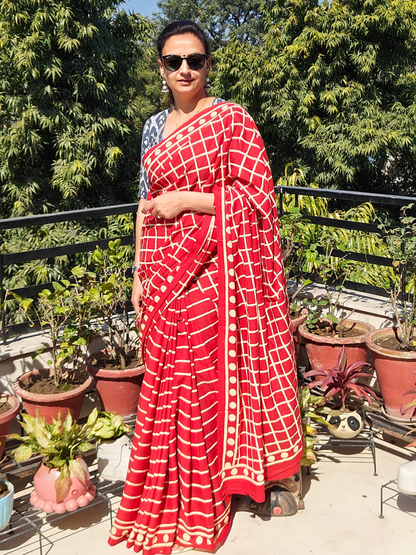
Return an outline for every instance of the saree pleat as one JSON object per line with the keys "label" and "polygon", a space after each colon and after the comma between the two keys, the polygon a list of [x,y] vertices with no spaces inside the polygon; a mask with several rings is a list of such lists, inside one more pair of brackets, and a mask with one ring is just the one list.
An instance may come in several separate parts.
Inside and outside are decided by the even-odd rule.
{"label": "saree pleat", "polygon": [[[173,302],[149,335],[147,344],[152,356],[148,361],[138,409],[138,424],[134,434],[131,462],[121,505],[115,524],[122,537],[127,535],[127,546],[138,552],[143,548],[146,553],[170,553],[174,543],[208,549],[227,534],[229,525],[230,498],[224,502],[218,467],[217,442],[217,375],[215,365],[216,360],[218,319],[212,282],[213,268],[205,274],[184,293]],[[202,318],[203,322],[203,333],[197,321]],[[209,295],[204,299],[203,295],[206,290]]]}
{"label": "saree pleat", "polygon": [[108,540],[111,545],[125,539],[128,546],[147,555],[170,553],[174,544],[213,551],[226,539],[230,525],[230,500],[233,493],[247,493],[257,501],[263,502],[265,482],[289,477],[299,469],[303,443],[297,392],[296,370],[272,179],[263,144],[255,124],[244,109],[230,102],[204,111],[181,127],[166,140],[149,150],[144,160],[153,196],[176,190],[214,193],[216,216],[187,212],[171,220],[146,215],[142,230],[140,279],[143,285],[142,313],[138,321],[146,371],[140,396],[129,471],[120,507]]}

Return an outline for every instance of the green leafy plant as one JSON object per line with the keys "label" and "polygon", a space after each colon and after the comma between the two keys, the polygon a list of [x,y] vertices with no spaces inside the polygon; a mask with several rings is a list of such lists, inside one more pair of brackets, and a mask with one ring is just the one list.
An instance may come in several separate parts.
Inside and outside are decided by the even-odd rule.
{"label": "green leafy plant", "polygon": [[318,441],[316,437],[318,430],[313,423],[329,427],[332,425],[327,421],[326,416],[332,413],[331,409],[325,406],[327,399],[323,396],[312,394],[309,387],[303,385],[299,390],[299,399],[303,434],[304,438],[304,450],[301,461],[301,466],[310,466],[317,460],[315,450],[315,446]]}
{"label": "green leafy plant", "polygon": [[[73,281],[65,280],[52,283],[52,289],[45,289],[40,292],[37,299],[29,298],[22,298],[14,293],[14,297],[19,301],[20,307],[24,310],[34,327],[36,318],[42,332],[51,340],[51,359],[47,361],[53,371],[55,386],[62,387],[63,383],[70,383],[86,357],[86,348],[97,331],[92,322],[95,309],[95,303],[99,297],[99,293],[93,282],[95,275],[84,268],[77,266],[71,270]],[[36,352],[36,356],[44,352],[45,347]]]}
{"label": "green leafy plant", "polygon": [[56,494],[58,503],[65,497],[70,486],[70,471],[85,485],[86,479],[85,472],[77,459],[84,453],[94,449],[94,445],[89,441],[95,439],[100,441],[104,439],[116,438],[130,431],[129,427],[124,424],[120,416],[107,412],[99,411],[95,408],[90,414],[86,423],[81,425],[74,422],[69,411],[63,421],[60,413],[57,420],[50,424],[39,414],[35,417],[22,413],[22,426],[27,435],[10,434],[6,437],[23,443],[13,451],[12,455],[18,464],[27,460],[33,455],[38,454],[44,457],[44,464],[50,468],[55,468],[61,471],[55,483]]}
{"label": "green leafy plant", "polygon": [[403,214],[399,221],[401,225],[392,227],[381,223],[378,228],[386,235],[390,256],[394,261],[395,276],[388,291],[395,317],[394,331],[401,350],[410,351],[416,351],[416,338],[415,334],[416,320],[416,217],[407,214],[413,207],[413,203],[403,208]]}
{"label": "green leafy plant", "polygon": [[93,254],[93,262],[95,263],[96,281],[94,285],[94,305],[97,316],[97,324],[104,325],[105,329],[102,335],[107,347],[110,358],[115,362],[119,356],[122,368],[127,367],[129,354],[137,345],[138,337],[136,331],[135,319],[129,315],[129,300],[131,295],[133,280],[127,273],[129,269],[128,259],[125,254],[125,247],[121,247],[121,240],[109,241],[108,249],[104,250],[97,247]]}
{"label": "green leafy plant", "polygon": [[88,421],[91,426],[88,437],[93,437],[100,441],[108,439],[116,439],[131,431],[131,429],[128,425],[124,423],[121,416],[109,411],[99,411],[95,407],[89,417]]}
{"label": "green leafy plant", "polygon": [[45,457],[44,462],[49,468],[56,468],[60,470],[60,474],[55,483],[57,502],[61,501],[67,493],[70,486],[70,470],[85,486],[86,480],[85,473],[77,459],[82,454],[95,448],[88,440],[92,437],[89,433],[92,425],[88,422],[83,427],[72,420],[69,410],[63,422],[60,413],[57,420],[53,420],[53,424],[48,424],[43,417],[38,414],[35,418],[22,412],[23,420],[21,424],[27,435],[9,434],[8,438],[17,440],[23,443],[11,453],[18,463],[28,460],[34,454],[39,454]]}
{"label": "green leafy plant", "polygon": [[367,361],[361,361],[348,365],[348,361],[347,357],[348,351],[347,347],[343,346],[338,358],[337,366],[328,370],[323,369],[315,370],[311,370],[305,373],[305,378],[314,377],[315,379],[305,386],[311,388],[316,387],[320,387],[324,390],[323,394],[327,399],[337,395],[341,396],[342,412],[346,412],[346,403],[347,397],[350,392],[354,392],[361,400],[364,397],[372,406],[371,395],[377,400],[377,397],[369,385],[356,382],[360,378],[367,378],[371,376],[368,372],[361,371],[364,366],[368,366]]}

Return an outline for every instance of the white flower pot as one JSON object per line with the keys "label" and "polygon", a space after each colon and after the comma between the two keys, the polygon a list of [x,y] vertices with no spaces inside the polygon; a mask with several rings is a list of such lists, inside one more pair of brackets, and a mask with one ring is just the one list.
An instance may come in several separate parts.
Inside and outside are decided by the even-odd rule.
{"label": "white flower pot", "polygon": [[9,492],[6,496],[0,498],[0,530],[3,530],[9,523],[12,514],[14,497],[14,487],[12,483],[8,481],[4,480],[3,482],[7,485]]}
{"label": "white flower pot", "polygon": [[400,466],[398,470],[397,485],[399,490],[403,493],[409,495],[416,495],[416,460],[404,464]]}
{"label": "white flower pot", "polygon": [[99,444],[97,451],[98,467],[98,471],[103,479],[111,481],[116,481],[120,480],[125,481],[127,474],[128,467],[132,442],[128,436],[125,435],[115,440],[107,440]]}

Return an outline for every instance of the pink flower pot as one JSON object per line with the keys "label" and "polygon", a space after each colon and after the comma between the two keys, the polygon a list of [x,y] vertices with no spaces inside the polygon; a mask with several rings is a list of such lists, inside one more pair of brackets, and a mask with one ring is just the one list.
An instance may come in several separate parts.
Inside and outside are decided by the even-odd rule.
{"label": "pink flower pot", "polygon": [[70,472],[71,485],[67,494],[64,499],[57,503],[55,486],[55,482],[60,473],[58,469],[51,469],[42,463],[36,473],[34,479],[34,491],[31,492],[30,502],[34,507],[47,513],[55,512],[61,514],[74,511],[80,507],[84,507],[88,505],[91,500],[95,498],[96,487],[91,483],[87,465],[82,459],[77,458],[86,474],[86,484],[85,486]]}

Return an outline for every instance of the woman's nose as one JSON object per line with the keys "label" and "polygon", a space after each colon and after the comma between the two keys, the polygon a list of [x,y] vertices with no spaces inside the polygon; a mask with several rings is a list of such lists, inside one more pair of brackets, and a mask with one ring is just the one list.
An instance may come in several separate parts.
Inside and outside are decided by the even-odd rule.
{"label": "woman's nose", "polygon": [[[181,65],[179,69],[179,71],[183,72],[187,72],[191,71],[188,65],[187,60],[188,59],[184,58],[183,57]],[[185,66],[184,64],[185,61]]]}

